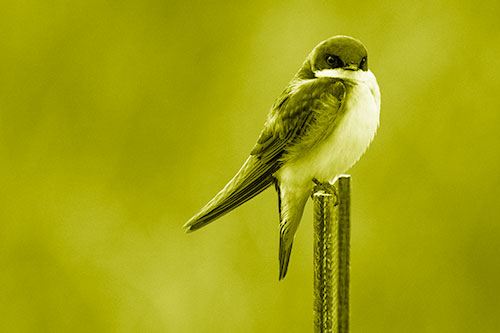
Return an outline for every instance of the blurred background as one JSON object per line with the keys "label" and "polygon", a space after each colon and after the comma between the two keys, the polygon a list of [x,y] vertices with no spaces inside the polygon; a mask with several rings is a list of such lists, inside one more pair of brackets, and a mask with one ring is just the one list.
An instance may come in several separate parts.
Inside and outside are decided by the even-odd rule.
{"label": "blurred background", "polygon": [[369,50],[369,66],[376,75],[382,92],[381,126],[373,145],[350,173],[352,177],[352,332],[497,332],[500,325],[500,171],[500,81],[500,1],[341,2],[337,1],[176,2],[168,1],[28,1],[4,2],[0,5],[0,318],[0,332],[312,332],[312,208],[309,202],[296,238],[287,278],[278,283],[278,218],[276,193],[270,189],[205,229],[186,236],[180,227],[225,185],[243,163],[259,134],[270,107],[316,44],[332,35],[347,34],[362,40]]}

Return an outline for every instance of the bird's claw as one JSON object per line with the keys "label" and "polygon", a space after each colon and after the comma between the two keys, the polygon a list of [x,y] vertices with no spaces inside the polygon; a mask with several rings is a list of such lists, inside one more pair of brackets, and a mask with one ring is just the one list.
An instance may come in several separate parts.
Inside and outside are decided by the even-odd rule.
{"label": "bird's claw", "polygon": [[334,185],[328,182],[320,182],[318,179],[314,178],[312,180],[315,184],[312,191],[311,196],[313,199],[314,194],[320,192],[322,192],[328,194],[332,194],[336,197],[335,204],[336,206],[338,203],[338,194],[336,189]]}

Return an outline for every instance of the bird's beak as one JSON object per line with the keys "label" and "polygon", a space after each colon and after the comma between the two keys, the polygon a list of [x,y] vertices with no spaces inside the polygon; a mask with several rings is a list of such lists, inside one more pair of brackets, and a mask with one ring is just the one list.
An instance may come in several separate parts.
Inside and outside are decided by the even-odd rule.
{"label": "bird's beak", "polygon": [[359,69],[357,64],[353,63],[343,67],[344,71],[345,70],[355,71]]}

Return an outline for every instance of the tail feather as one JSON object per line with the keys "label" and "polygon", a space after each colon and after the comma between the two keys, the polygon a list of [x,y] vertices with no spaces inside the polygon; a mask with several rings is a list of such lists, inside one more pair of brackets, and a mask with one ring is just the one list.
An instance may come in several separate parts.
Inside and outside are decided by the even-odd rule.
{"label": "tail feather", "polygon": [[203,207],[201,211],[190,219],[184,226],[187,232],[196,230],[210,223],[234,209],[263,191],[275,181],[272,175],[279,167],[275,164],[268,164],[262,163],[256,156],[250,156],[234,178],[209,202]]}
{"label": "tail feather", "polygon": [[279,255],[279,280],[282,280],[286,276],[290,259],[295,234],[301,219],[305,204],[309,196],[310,191],[306,184],[304,188],[300,187],[290,188],[288,187],[282,188],[281,184],[277,183],[277,190],[279,198],[280,228]]}
{"label": "tail feather", "polygon": [[293,244],[293,240],[287,244],[283,238],[280,238],[279,253],[279,280],[281,280],[286,276],[287,272]]}

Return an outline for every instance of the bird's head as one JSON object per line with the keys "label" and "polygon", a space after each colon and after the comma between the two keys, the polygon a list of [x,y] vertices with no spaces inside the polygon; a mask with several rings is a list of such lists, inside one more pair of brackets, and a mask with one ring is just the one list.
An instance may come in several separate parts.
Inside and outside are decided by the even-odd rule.
{"label": "bird's head", "polygon": [[296,76],[301,79],[311,79],[317,76],[314,74],[324,70],[331,70],[340,69],[350,71],[368,71],[367,55],[367,51],[363,44],[358,40],[354,38],[346,36],[334,36],[322,42],[316,46],[308,56],[301,69]]}

